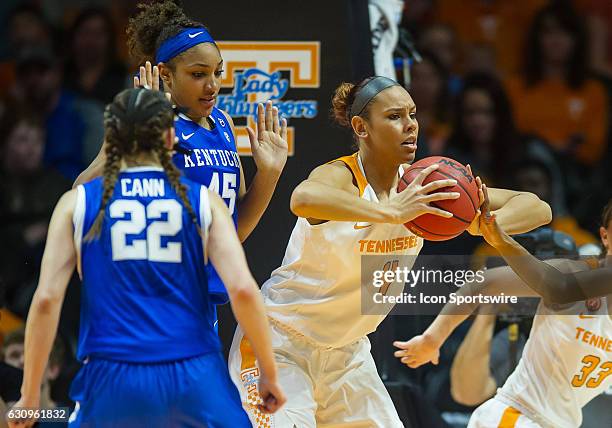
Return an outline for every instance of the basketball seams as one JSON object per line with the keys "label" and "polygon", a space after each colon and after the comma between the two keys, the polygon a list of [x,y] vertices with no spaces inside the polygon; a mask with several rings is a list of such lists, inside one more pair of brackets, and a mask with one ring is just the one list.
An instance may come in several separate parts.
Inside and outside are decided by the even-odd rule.
{"label": "basketball seams", "polygon": [[[435,170],[434,172],[436,172],[446,177],[447,178],[452,179],[457,181],[457,185],[460,186],[463,191],[464,191],[471,203],[475,214],[478,210],[478,209],[475,205],[474,201],[472,200],[470,192],[463,185],[460,180],[458,180],[454,177],[439,170]],[[422,170],[427,168],[425,167],[417,167],[409,169],[412,171],[417,171]],[[404,177],[401,178],[404,179]]]}

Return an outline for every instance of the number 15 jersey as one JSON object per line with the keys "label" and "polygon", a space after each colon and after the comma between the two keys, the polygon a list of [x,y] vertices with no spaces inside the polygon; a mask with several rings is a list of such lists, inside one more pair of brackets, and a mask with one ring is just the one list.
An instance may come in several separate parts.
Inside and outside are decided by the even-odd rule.
{"label": "number 15 jersey", "polygon": [[[174,162],[187,178],[195,182],[206,186],[220,196],[227,205],[236,227],[237,223],[237,204],[240,185],[240,162],[232,130],[227,118],[218,108],[214,107],[209,118],[213,129],[204,128],[181,113],[175,123],[176,136],[179,140],[179,148],[173,157]],[[213,266],[209,265],[207,269],[209,276],[209,289],[216,303],[227,303],[228,297],[224,286]]]}

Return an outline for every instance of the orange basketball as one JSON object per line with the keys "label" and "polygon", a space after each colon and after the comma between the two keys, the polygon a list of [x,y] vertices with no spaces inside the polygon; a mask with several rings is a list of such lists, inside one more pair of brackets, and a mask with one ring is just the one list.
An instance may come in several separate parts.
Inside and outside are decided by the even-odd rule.
{"label": "orange basketball", "polygon": [[438,169],[433,172],[424,180],[423,185],[427,184],[433,181],[447,179],[456,179],[457,185],[440,189],[434,192],[460,192],[460,198],[453,200],[447,200],[431,202],[431,205],[454,214],[453,218],[446,218],[430,214],[424,214],[404,224],[410,231],[426,240],[435,241],[443,241],[456,237],[466,230],[475,217],[479,206],[478,187],[475,179],[465,166],[450,158],[438,156],[432,156],[420,160],[412,164],[405,172],[398,185],[398,192],[403,191],[417,176],[422,170],[435,163],[440,165]]}

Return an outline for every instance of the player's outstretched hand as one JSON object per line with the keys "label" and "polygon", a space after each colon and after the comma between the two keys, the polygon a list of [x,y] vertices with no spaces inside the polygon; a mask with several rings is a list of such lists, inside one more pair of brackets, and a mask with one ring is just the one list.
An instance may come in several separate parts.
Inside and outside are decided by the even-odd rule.
{"label": "player's outstretched hand", "polygon": [[399,193],[392,193],[387,205],[390,215],[389,222],[399,224],[408,222],[424,214],[431,214],[447,218],[451,218],[453,214],[429,204],[432,202],[460,198],[459,192],[444,192],[430,193],[446,187],[451,187],[457,184],[457,180],[451,179],[439,180],[433,181],[425,185],[423,183],[427,176],[438,168],[439,164],[433,164],[421,171],[417,176],[404,190]]}
{"label": "player's outstretched hand", "polygon": [[497,248],[507,242],[508,237],[507,233],[503,231],[497,222],[494,214],[491,214],[489,207],[489,199],[486,185],[483,185],[483,189],[485,200],[482,206],[482,213],[479,227],[482,235],[489,245]]}
{"label": "player's outstretched hand", "polygon": [[[140,66],[139,71],[139,75],[134,77],[133,84],[134,88],[143,87],[146,89],[150,89],[158,91],[160,90],[160,83],[159,70],[158,66],[152,66],[151,61],[146,61],[144,66]],[[167,92],[165,94],[168,100],[171,100],[171,94]]]}
{"label": "player's outstretched hand", "polygon": [[[483,183],[480,177],[476,175],[475,180],[478,188],[479,202],[479,207],[473,220],[467,229],[468,233],[474,236],[479,236],[482,234],[480,230],[480,219],[482,211],[481,210],[483,203],[484,205],[485,200],[483,188]],[[469,164],[468,163],[467,167],[469,174],[473,176],[473,173]]]}
{"label": "player's outstretched hand", "polygon": [[287,160],[288,153],[287,132],[287,123],[286,119],[279,120],[279,112],[277,107],[273,107],[270,100],[264,105],[259,103],[257,107],[257,122],[255,131],[247,127],[252,154],[258,170],[278,177],[282,171]]}
{"label": "player's outstretched hand", "polygon": [[274,413],[284,405],[286,401],[285,395],[277,381],[270,382],[266,376],[262,374],[259,380],[258,387],[258,391],[263,403],[259,404],[258,408],[261,412],[268,413]]}
{"label": "player's outstretched hand", "polygon": [[417,368],[425,364],[430,362],[437,366],[439,359],[439,345],[435,343],[432,339],[425,335],[418,335],[406,342],[396,341],[392,344],[400,350],[394,352],[395,357],[400,358],[401,362],[411,368]]}

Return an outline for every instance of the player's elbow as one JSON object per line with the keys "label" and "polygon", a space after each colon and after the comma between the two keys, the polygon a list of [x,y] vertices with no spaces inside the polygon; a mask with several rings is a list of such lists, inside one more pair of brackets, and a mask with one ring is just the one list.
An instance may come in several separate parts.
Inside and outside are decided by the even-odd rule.
{"label": "player's elbow", "polygon": [[301,217],[309,217],[308,209],[312,204],[312,192],[307,183],[303,182],[295,188],[291,196],[290,203],[290,209],[296,216]]}
{"label": "player's elbow", "polygon": [[549,204],[541,199],[536,195],[528,192],[523,192],[523,197],[530,199],[529,210],[527,211],[535,223],[537,223],[536,227],[542,226],[548,224],[552,221],[552,210]]}
{"label": "player's elbow", "polygon": [[48,292],[44,292],[39,290],[35,294],[32,300],[31,306],[33,311],[40,313],[49,313],[58,307],[62,305],[62,297]]}
{"label": "player's elbow", "polygon": [[459,382],[451,382],[451,395],[454,401],[462,405],[472,407],[480,405],[490,397],[486,392],[484,388],[473,387],[469,381]]}
{"label": "player's elbow", "polygon": [[236,281],[231,287],[228,287],[228,292],[231,300],[233,304],[244,304],[248,305],[255,301],[259,296],[259,289],[255,281],[252,277],[246,278],[246,277]]}

